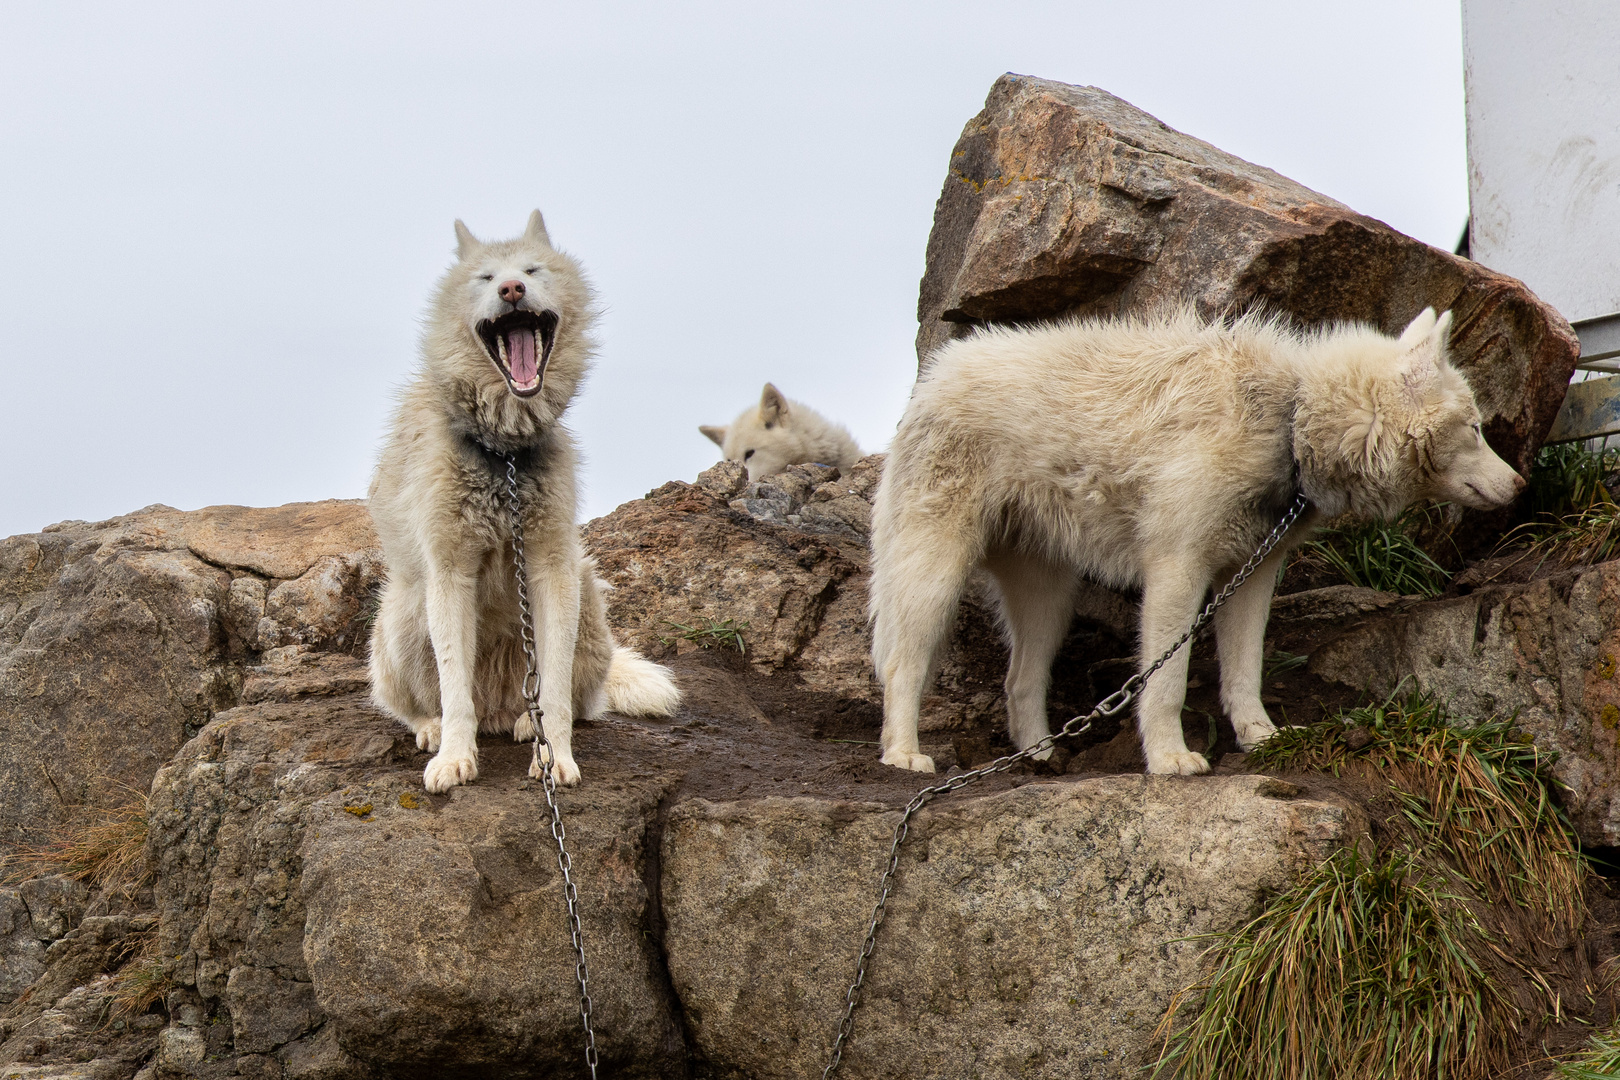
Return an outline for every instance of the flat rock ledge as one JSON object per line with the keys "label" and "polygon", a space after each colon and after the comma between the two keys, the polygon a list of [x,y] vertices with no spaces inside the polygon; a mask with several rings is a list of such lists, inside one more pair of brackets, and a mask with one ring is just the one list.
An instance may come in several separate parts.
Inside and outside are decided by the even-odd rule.
{"label": "flat rock ledge", "polygon": [[[356,696],[242,707],[213,720],[157,778],[153,819],[163,954],[179,957],[184,997],[207,1023],[178,1022],[161,1034],[154,1077],[582,1076],[572,958],[541,792],[524,774],[525,748],[489,741],[479,782],[440,798],[423,792],[416,748]],[[942,800],[917,816],[872,969],[845,1076],[1125,1077],[1157,1053],[1153,1032],[1178,990],[1199,980],[1200,935],[1237,928],[1294,875],[1364,829],[1358,810],[1272,777],[1235,775],[1193,779],[1126,776],[1047,780]],[[684,773],[720,747],[680,720],[668,726],[613,719],[580,730],[586,783],[562,796],[590,958],[599,1048],[605,1077],[807,1077],[824,1065],[898,811],[894,797],[858,800],[803,793],[728,801],[682,795]]]}

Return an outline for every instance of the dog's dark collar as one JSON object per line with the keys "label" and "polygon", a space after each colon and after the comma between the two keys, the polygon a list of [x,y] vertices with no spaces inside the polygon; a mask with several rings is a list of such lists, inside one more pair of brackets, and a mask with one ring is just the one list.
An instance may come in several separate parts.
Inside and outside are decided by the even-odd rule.
{"label": "dog's dark collar", "polygon": [[515,459],[516,468],[524,472],[537,456],[537,448],[530,446],[519,447],[509,452],[497,448],[479,436],[470,432],[462,432],[460,441],[472,457],[480,461],[495,474],[504,475],[509,458]]}

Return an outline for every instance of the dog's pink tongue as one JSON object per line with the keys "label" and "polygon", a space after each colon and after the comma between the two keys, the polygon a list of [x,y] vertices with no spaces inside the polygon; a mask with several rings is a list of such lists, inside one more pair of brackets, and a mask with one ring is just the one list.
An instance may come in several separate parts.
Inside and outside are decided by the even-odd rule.
{"label": "dog's pink tongue", "polygon": [[537,380],[536,335],[533,329],[525,328],[515,328],[508,332],[508,354],[511,376],[514,383],[521,388],[528,388]]}

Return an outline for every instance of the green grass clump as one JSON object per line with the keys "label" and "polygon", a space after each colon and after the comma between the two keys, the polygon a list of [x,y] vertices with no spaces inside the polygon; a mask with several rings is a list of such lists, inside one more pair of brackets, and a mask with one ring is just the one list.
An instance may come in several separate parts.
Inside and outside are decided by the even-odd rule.
{"label": "green grass clump", "polygon": [[1445,590],[1451,575],[1425,549],[1417,535],[1421,531],[1434,531],[1433,510],[1423,507],[1411,507],[1394,521],[1368,521],[1322,530],[1316,539],[1302,545],[1300,557],[1322,565],[1351,584],[1404,595],[1435,596]]}
{"label": "green grass clump", "polygon": [[1225,941],[1198,1015],[1166,1057],[1185,1080],[1299,1080],[1310,1076],[1339,1080],[1463,1080],[1493,1076],[1506,1067],[1515,1020],[1513,1007],[1476,958],[1489,947],[1489,936],[1460,898],[1409,849],[1368,857],[1349,847],[1328,858],[1304,883],[1275,899],[1263,914]]}
{"label": "green grass clump", "polygon": [[1242,930],[1216,938],[1214,969],[1187,1024],[1169,1041],[1156,1072],[1189,1080],[1484,1080],[1506,1071],[1532,1004],[1505,990],[1504,971],[1532,972],[1540,955],[1574,940],[1585,913],[1583,861],[1568,823],[1550,797],[1546,770],[1552,759],[1499,720],[1461,727],[1433,697],[1412,693],[1303,727],[1284,728],[1250,754],[1251,763],[1267,769],[1315,770],[1378,780],[1387,786],[1392,814],[1370,842],[1340,851],[1310,871]]}
{"label": "green grass clump", "polygon": [[1502,537],[1498,550],[1526,546],[1526,555],[1539,556],[1538,568],[1550,559],[1568,565],[1587,565],[1614,558],[1620,551],[1620,511],[1603,480],[1620,468],[1620,447],[1591,451],[1578,442],[1542,448],[1533,467],[1528,490],[1523,503],[1531,518]]}
{"label": "green grass clump", "polygon": [[1620,1075],[1620,1028],[1604,1034],[1595,1035],[1580,1056],[1562,1063],[1552,1075],[1558,1080],[1609,1080]]}
{"label": "green grass clump", "polygon": [[[694,624],[681,624],[665,619],[665,624],[677,632],[676,638],[686,640],[706,649],[718,646],[734,648],[740,653],[745,653],[745,644],[741,632],[750,628],[749,622],[744,621],[739,623],[730,618],[721,620],[701,616]],[[672,643],[672,639],[662,639],[667,644]]]}
{"label": "green grass clump", "polygon": [[1613,502],[1603,479],[1620,468],[1620,447],[1589,450],[1581,441],[1541,447],[1534,462],[1522,505],[1533,518],[1548,517],[1558,518],[1579,513],[1596,504]]}
{"label": "green grass clump", "polygon": [[1251,763],[1267,769],[1313,769],[1337,774],[1349,768],[1386,779],[1399,803],[1402,815],[1420,840],[1442,854],[1491,901],[1504,901],[1545,916],[1550,933],[1563,936],[1573,928],[1583,908],[1582,884],[1585,872],[1573,834],[1560,808],[1551,799],[1545,774],[1553,756],[1521,738],[1509,721],[1494,720],[1465,727],[1454,724],[1443,705],[1431,696],[1416,692],[1306,726],[1283,728],[1250,754]]}

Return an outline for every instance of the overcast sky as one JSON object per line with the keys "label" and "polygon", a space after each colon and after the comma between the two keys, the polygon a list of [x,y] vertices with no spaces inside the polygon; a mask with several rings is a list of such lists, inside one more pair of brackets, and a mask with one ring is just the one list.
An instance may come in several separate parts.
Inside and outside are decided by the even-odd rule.
{"label": "overcast sky", "polygon": [[685,4],[28,3],[0,2],[0,537],[72,518],[96,520],[158,501],[182,508],[363,496],[393,391],[411,372],[425,297],[450,260],[456,216],[485,238],[515,235],[533,206],[544,210],[553,240],[586,264],[606,306],[599,365],[568,416],[584,448],[586,518],[673,478],[690,479],[718,456],[696,425],[728,422],[768,381],[847,424],[867,451],[886,445],[914,375],[915,297],[934,205],[956,137],[1004,70],[1102,87],[1186,132],[1293,178],[1434,245],[1453,246],[1468,214],[1460,25],[1456,0],[1379,0],[1321,4],[1176,2]]}

